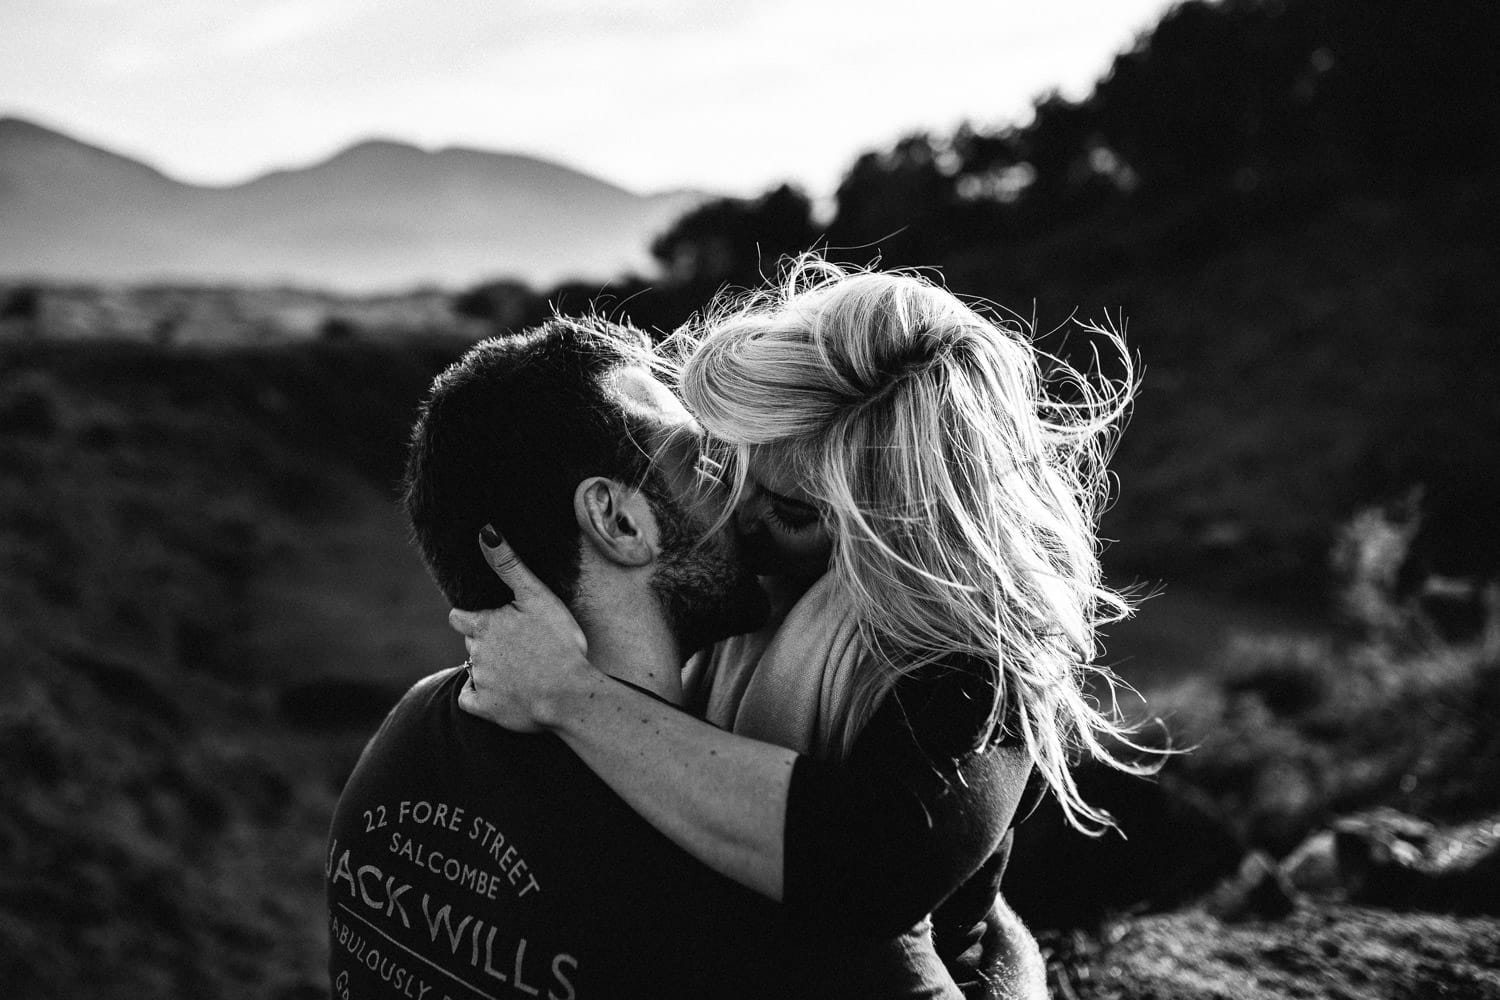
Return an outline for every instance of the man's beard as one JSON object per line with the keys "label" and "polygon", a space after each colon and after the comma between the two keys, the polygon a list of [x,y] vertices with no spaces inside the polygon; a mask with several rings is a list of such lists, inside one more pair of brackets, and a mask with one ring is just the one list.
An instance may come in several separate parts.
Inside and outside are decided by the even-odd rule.
{"label": "man's beard", "polygon": [[680,505],[662,491],[648,490],[660,529],[661,557],[649,584],[685,654],[694,652],[731,635],[752,631],[764,625],[769,613],[768,599],[754,576],[722,539],[707,536]]}

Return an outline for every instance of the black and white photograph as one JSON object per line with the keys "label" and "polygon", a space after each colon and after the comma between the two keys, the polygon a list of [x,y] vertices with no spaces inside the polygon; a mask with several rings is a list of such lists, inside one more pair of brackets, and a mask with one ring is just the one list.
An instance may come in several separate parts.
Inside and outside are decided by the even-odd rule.
{"label": "black and white photograph", "polygon": [[402,0],[40,0],[0,10],[0,996],[22,1000],[1500,1000],[1500,96],[1492,69],[1500,7],[1482,0],[939,0],[406,2]]}

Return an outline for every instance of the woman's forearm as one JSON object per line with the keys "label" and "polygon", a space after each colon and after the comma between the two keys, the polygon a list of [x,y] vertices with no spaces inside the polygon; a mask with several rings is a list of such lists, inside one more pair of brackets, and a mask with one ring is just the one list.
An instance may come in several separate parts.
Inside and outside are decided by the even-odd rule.
{"label": "woman's forearm", "polygon": [[714,870],[778,902],[783,898],[785,819],[791,776],[797,754],[790,750],[725,732],[596,671],[590,671],[540,705],[536,720],[559,736],[609,786],[664,835]]}

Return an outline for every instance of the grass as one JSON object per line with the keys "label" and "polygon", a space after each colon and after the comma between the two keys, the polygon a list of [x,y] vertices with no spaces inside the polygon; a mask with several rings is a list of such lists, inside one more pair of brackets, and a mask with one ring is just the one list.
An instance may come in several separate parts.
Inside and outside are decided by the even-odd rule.
{"label": "grass", "polygon": [[[280,349],[175,350],[112,343],[8,345],[0,361],[0,618],[0,843],[7,860],[0,882],[0,968],[10,996],[317,997],[326,995],[321,887],[323,836],[338,786],[372,725],[406,679],[448,662],[423,662],[436,639],[345,645],[288,642],[299,623],[326,613],[311,597],[330,585],[348,602],[360,600],[358,583],[329,583],[356,553],[366,586],[383,587],[398,606],[426,585],[425,575],[393,526],[392,491],[408,420],[431,375],[456,354],[455,344],[378,346],[355,342]],[[373,675],[362,710],[332,729],[291,726],[284,692],[309,678],[340,672],[357,680],[364,669]],[[430,604],[386,623],[394,631],[430,614],[429,637],[443,628]]]}
{"label": "grass", "polygon": [[1216,683],[1193,681],[1162,699],[1161,708],[1177,702],[1173,728],[1198,749],[1172,763],[1171,774],[1207,795],[1245,843],[1280,854],[1289,850],[1307,834],[1340,814],[1380,805],[1452,823],[1500,810],[1500,739],[1491,722],[1500,715],[1500,658],[1482,646],[1441,644],[1402,650],[1378,643],[1262,638],[1243,640],[1228,651],[1226,671]]}

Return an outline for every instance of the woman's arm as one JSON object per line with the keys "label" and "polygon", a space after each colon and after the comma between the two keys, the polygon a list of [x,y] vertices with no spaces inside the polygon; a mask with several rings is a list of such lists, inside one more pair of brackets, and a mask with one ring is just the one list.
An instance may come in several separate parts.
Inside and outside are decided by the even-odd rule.
{"label": "woman's arm", "polygon": [[787,798],[796,753],[786,749],[724,732],[600,672],[588,662],[583,637],[565,605],[525,568],[504,542],[486,549],[486,558],[516,595],[514,603],[488,612],[452,611],[449,622],[466,637],[472,674],[459,700],[462,708],[511,730],[554,732],[620,796],[667,837],[716,871],[776,901],[782,900]]}
{"label": "woman's arm", "polygon": [[503,546],[485,554],[517,596],[515,605],[487,612],[454,612],[449,619],[466,638],[473,666],[471,683],[460,698],[461,707],[510,729],[554,731],[612,788],[656,828],[708,866],[816,921],[833,921],[847,932],[900,932],[925,916],[983,863],[1004,834],[1029,767],[1022,754],[1001,747],[983,754],[963,754],[963,740],[946,735],[967,728],[964,711],[975,703],[962,686],[945,683],[899,686],[866,729],[846,764],[831,764],[719,730],[603,674],[588,663],[582,637],[566,608]]}
{"label": "woman's arm", "polygon": [[588,680],[555,699],[541,722],[564,740],[585,763],[658,830],[716,871],[774,900],[783,899],[786,805],[796,753],[787,749],[728,733],[595,671]]}

